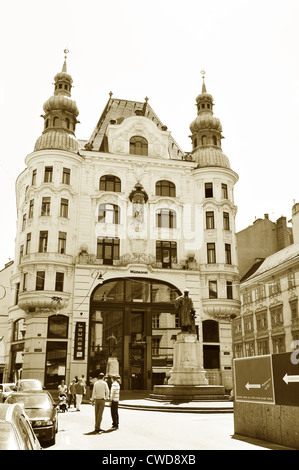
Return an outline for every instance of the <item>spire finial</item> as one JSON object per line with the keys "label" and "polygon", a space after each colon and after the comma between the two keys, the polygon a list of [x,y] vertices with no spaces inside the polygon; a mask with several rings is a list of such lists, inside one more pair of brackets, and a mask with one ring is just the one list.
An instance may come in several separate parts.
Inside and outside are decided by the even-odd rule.
{"label": "spire finial", "polygon": [[206,93],[206,88],[204,79],[205,75],[205,70],[202,69],[201,72],[203,81],[202,86],[202,93]]}
{"label": "spire finial", "polygon": [[66,63],[67,55],[69,52],[70,51],[66,48],[65,50],[64,48],[64,60],[65,58],[62,70],[62,72],[67,73],[67,67]]}

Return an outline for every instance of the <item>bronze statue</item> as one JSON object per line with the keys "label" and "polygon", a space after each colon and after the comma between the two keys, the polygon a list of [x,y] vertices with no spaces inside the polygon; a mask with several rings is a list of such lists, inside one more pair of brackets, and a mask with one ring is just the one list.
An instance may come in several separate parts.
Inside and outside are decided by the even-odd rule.
{"label": "bronze statue", "polygon": [[175,310],[179,313],[179,317],[180,321],[181,331],[187,331],[190,333],[196,333],[195,324],[195,312],[192,299],[189,296],[189,290],[185,288],[184,294],[175,299],[174,302]]}

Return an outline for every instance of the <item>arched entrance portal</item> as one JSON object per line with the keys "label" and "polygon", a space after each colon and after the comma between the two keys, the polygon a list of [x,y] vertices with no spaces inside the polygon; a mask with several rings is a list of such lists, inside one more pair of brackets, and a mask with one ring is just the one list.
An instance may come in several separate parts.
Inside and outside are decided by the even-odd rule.
{"label": "arched entrance portal", "polygon": [[173,357],[173,345],[180,330],[177,317],[175,313],[173,301],[181,292],[174,286],[168,283],[153,279],[133,278],[116,278],[105,282],[94,290],[91,296],[90,301],[89,352],[88,372],[89,380],[97,376],[99,371],[106,372],[106,368],[108,357],[117,357],[123,390],[149,390],[157,383],[162,383],[167,371],[171,368]]}

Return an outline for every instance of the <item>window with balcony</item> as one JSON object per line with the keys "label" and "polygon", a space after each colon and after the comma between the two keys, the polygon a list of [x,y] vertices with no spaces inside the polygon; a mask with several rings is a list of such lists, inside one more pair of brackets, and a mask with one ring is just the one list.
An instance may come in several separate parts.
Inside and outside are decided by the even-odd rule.
{"label": "window with balcony", "polygon": [[45,282],[45,271],[37,271],[36,276],[36,290],[39,291],[44,290]]}
{"label": "window with balcony", "polygon": [[120,242],[119,238],[99,237],[98,236],[97,243],[97,258],[102,259],[103,259],[103,264],[112,265],[114,260],[119,260],[120,246]]}
{"label": "window with balcony", "polygon": [[55,291],[63,292],[64,284],[64,273],[62,272],[56,272],[55,285]]}
{"label": "window with balcony", "polygon": [[229,244],[225,244],[225,262],[226,264],[230,264],[232,263],[231,256],[231,245]]}
{"label": "window with balcony", "polygon": [[207,246],[207,260],[208,264],[212,264],[216,263],[216,250],[215,243],[208,243]]}
{"label": "window with balcony", "polygon": [[47,252],[48,238],[48,231],[40,231],[39,242],[39,253],[43,253]]}
{"label": "window with balcony", "polygon": [[172,241],[156,241],[156,262],[161,263],[162,263],[162,268],[171,268],[174,263],[177,263],[177,243]]}
{"label": "window with balcony", "polygon": [[59,231],[58,240],[58,253],[63,254],[67,253],[66,252],[66,242],[67,236],[66,232],[63,232]]}
{"label": "window with balcony", "polygon": [[217,281],[215,280],[210,280],[209,283],[209,298],[212,299],[216,299],[218,298],[217,287]]}
{"label": "window with balcony", "polygon": [[161,180],[157,182],[155,187],[157,196],[174,197],[176,196],[176,189],[175,184],[167,180]]}
{"label": "window with balcony", "polygon": [[100,178],[100,180],[99,189],[105,191],[120,192],[121,190],[121,180],[117,177],[113,175],[105,175]]}

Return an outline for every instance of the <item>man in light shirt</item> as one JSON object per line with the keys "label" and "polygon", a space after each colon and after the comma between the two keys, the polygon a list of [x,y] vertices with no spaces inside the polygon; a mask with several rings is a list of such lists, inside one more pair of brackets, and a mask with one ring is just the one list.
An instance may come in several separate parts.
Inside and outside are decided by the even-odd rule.
{"label": "man in light shirt", "polygon": [[113,430],[118,429],[119,425],[119,421],[118,408],[120,392],[120,386],[117,380],[118,376],[113,376],[112,379],[112,383],[110,392],[111,408],[112,428]]}
{"label": "man in light shirt", "polygon": [[109,389],[107,384],[104,380],[104,374],[100,372],[98,379],[94,384],[91,401],[94,406],[95,404],[95,432],[102,432],[101,426],[102,418],[106,400],[109,400]]}

